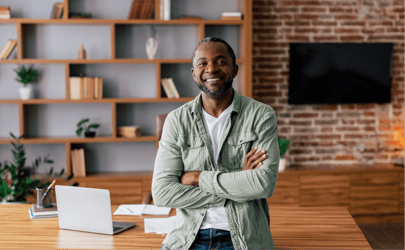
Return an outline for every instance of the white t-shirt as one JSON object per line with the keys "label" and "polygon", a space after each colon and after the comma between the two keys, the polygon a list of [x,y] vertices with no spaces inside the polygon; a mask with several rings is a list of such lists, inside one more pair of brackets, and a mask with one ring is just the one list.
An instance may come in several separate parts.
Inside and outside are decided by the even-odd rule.
{"label": "white t-shirt", "polygon": [[[214,167],[216,171],[218,170],[217,165],[218,153],[218,148],[221,136],[230,113],[232,105],[230,105],[227,109],[222,112],[218,118],[214,117],[209,114],[202,108],[205,125],[207,128],[210,136],[212,147],[214,160],[213,161]],[[225,210],[225,208],[221,206],[213,207],[208,209],[205,216],[200,229],[204,229],[211,228],[220,229],[229,231],[229,228]]]}

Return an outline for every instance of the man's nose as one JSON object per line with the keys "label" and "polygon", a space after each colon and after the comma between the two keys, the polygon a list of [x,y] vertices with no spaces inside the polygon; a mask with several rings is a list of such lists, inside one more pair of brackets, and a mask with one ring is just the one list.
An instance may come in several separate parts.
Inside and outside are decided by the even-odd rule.
{"label": "man's nose", "polygon": [[216,72],[218,69],[216,64],[212,62],[211,62],[207,64],[206,71],[209,72]]}

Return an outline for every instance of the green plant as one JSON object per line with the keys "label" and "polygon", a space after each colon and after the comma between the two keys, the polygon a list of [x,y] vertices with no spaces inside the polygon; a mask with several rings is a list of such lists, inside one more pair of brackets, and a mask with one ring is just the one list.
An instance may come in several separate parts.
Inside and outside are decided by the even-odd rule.
{"label": "green plant", "polygon": [[[31,177],[42,163],[50,164],[55,163],[47,156],[42,159],[41,157],[36,158],[31,167],[25,167],[26,162],[24,145],[19,142],[23,135],[17,138],[11,132],[10,134],[15,141],[16,142],[11,142],[13,149],[12,148],[13,159],[10,163],[6,161],[2,164],[0,161],[0,200],[10,202],[26,202],[26,197],[32,195],[34,190],[37,188],[42,188],[51,184],[51,182],[41,183],[39,179],[32,180]],[[53,170],[53,166],[47,175],[51,177]],[[63,169],[59,174],[55,174],[55,176],[61,176],[65,170]]]}
{"label": "green plant", "polygon": [[18,68],[19,69],[14,69],[18,76],[19,77],[14,79],[20,82],[26,87],[26,85],[31,83],[34,82],[37,75],[37,70],[33,70],[33,66],[32,64],[28,70],[27,70],[24,65],[23,65]]}
{"label": "green plant", "polygon": [[89,118],[85,118],[78,122],[77,126],[76,135],[80,137],[83,130],[86,132],[90,132],[91,127],[92,128],[95,129],[99,127],[100,125],[101,124],[93,123],[87,126],[83,125],[88,122],[89,122]]}
{"label": "green plant", "polygon": [[285,140],[278,139],[279,148],[280,152],[280,156],[283,156],[285,153],[287,151],[290,140],[289,139]]}

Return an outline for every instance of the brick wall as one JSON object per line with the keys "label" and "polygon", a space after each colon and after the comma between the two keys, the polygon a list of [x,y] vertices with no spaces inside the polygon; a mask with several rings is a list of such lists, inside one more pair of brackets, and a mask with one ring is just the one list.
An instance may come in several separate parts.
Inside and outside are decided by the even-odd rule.
{"label": "brick wall", "polygon": [[[404,119],[404,0],[364,0],[361,6],[368,6],[371,10],[362,20],[358,16],[360,8],[359,0],[309,0],[305,1],[287,0],[253,0],[253,98],[271,106],[277,112],[278,136],[282,139],[291,139],[290,147],[285,156],[289,166],[337,163],[350,164],[371,161],[377,163],[393,163],[400,157],[404,157],[404,151],[398,147],[390,145],[394,129],[400,127],[403,131]],[[288,105],[289,42],[394,42],[391,103],[387,104],[374,104]],[[364,143],[364,152],[360,154],[360,149],[356,147]]]}

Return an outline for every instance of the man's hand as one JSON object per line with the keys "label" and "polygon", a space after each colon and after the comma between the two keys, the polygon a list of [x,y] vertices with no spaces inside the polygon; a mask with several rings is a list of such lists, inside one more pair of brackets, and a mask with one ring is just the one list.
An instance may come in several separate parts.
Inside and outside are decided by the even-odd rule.
{"label": "man's hand", "polygon": [[186,185],[192,185],[199,186],[199,178],[201,171],[192,171],[190,172],[184,172],[180,178],[180,183]]}
{"label": "man's hand", "polygon": [[259,152],[255,154],[253,154],[257,151],[258,147],[257,146],[251,150],[245,157],[244,165],[241,171],[247,170],[258,169],[262,165],[262,161],[264,161],[265,160],[267,156],[265,153],[266,152],[264,149]]}

